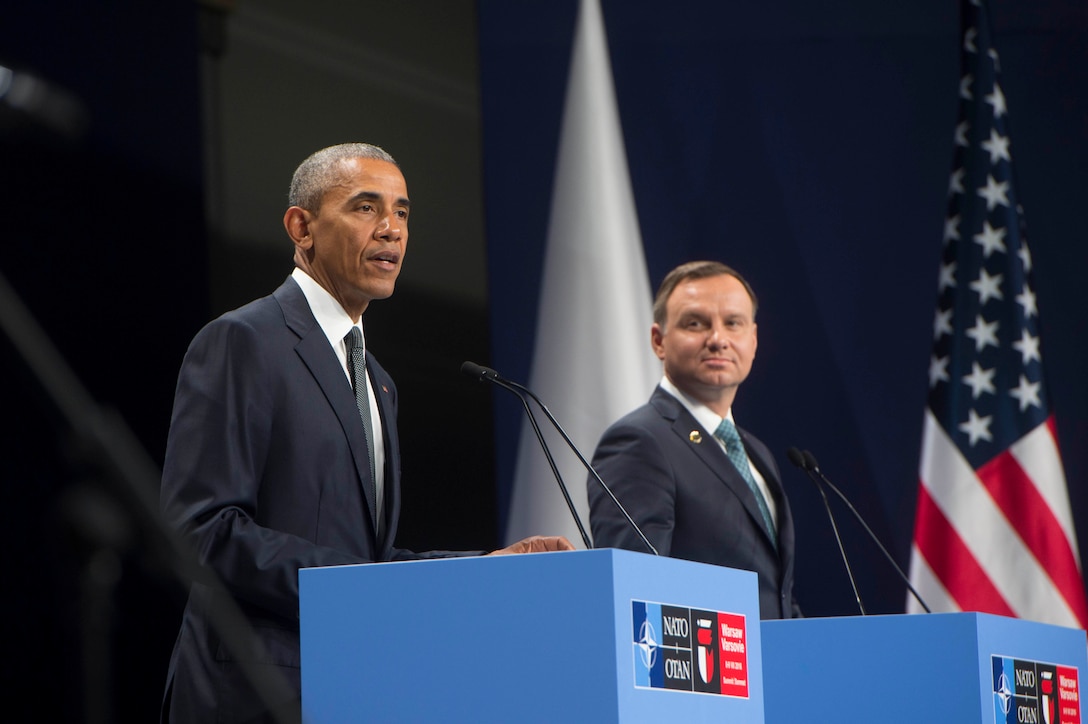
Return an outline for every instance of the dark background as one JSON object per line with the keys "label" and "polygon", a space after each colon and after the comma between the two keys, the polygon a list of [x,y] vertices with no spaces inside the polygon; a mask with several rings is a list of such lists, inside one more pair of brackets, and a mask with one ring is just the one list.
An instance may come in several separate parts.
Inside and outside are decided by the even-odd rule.
{"label": "dark background", "polygon": [[[363,125],[353,139],[337,126],[338,90],[298,121],[267,111],[243,130],[266,145],[239,160],[231,135],[208,133],[208,58],[239,56],[247,36],[231,32],[229,4],[66,0],[5,8],[0,27],[0,64],[47,79],[51,91],[76,97],[85,126],[59,128],[0,99],[0,198],[5,246],[0,268],[95,400],[121,413],[154,463],[161,463],[177,366],[192,335],[212,316],[275,287],[290,270],[290,251],[273,212],[270,248],[233,244],[220,217],[231,188],[216,160],[276,183],[266,202],[282,213],[280,190],[303,155],[327,143],[359,139],[382,143],[402,161],[414,198],[413,243],[456,250],[445,272],[450,280],[486,278],[488,294],[460,294],[411,274],[414,255],[395,298],[367,312],[368,339],[401,388],[406,500],[400,545],[417,548],[495,547],[500,537],[500,489],[511,474],[519,417],[508,399],[491,397],[456,371],[464,358],[489,363],[514,380],[528,380],[540,266],[575,9],[574,1],[403,3],[408,16],[385,41],[354,30],[362,45],[442,38],[476,47],[474,12],[479,19],[479,113],[459,111],[458,139],[402,123],[386,134]],[[738,399],[738,416],[782,457],[788,445],[811,448],[905,567],[908,554],[958,78],[958,20],[954,2],[928,0],[903,7],[861,2],[660,3],[603,2],[628,155],[652,285],[679,261],[718,257],[742,270],[760,294],[760,349],[754,372]],[[65,500],[82,513],[97,509],[76,491],[125,489],[79,441],[6,336],[0,342],[0,483],[5,574],[4,720],[79,721],[88,669],[113,681],[108,701],[115,721],[150,721],[154,717],[185,593],[151,557],[146,536],[104,557],[68,521]],[[1088,183],[1088,13],[1080,1],[992,2],[1012,123],[1012,148],[1035,261],[1045,358],[1077,527],[1084,532],[1088,386],[1081,276],[1088,256],[1082,219]],[[810,615],[853,614],[852,596],[816,494],[797,470],[782,470],[799,522],[798,594]],[[841,523],[870,610],[901,611],[905,591],[852,525]],[[486,199],[486,262],[443,227],[442,196],[472,196]],[[87,570],[108,571],[116,555],[111,617],[89,619],[80,584]],[[255,87],[279,82],[255,62],[248,86],[225,83],[219,99],[229,124],[231,103],[254,103]],[[112,651],[82,667],[84,623],[105,620]],[[467,164],[450,149],[471,153],[484,170],[480,189],[457,174]],[[454,414],[460,422],[440,438],[431,427],[437,414]],[[93,514],[113,534],[129,526]],[[464,26],[441,15],[452,6]],[[152,490],[157,480],[128,481]],[[424,109],[401,110],[426,121]]]}
{"label": "dark background", "polygon": [[[210,318],[276,288],[291,271],[291,245],[280,225],[290,173],[308,153],[333,143],[359,139],[383,144],[401,161],[415,202],[428,213],[413,214],[413,250],[393,304],[377,305],[366,314],[368,342],[399,384],[405,481],[403,521],[398,544],[416,550],[497,548],[490,401],[487,392],[458,372],[464,359],[487,360],[488,348],[478,175],[478,111],[463,100],[476,94],[424,72],[444,33],[475,78],[475,18],[472,2],[417,2],[398,10],[365,2],[349,9],[327,2],[258,4],[173,1],[149,6],[128,0],[57,0],[6,7],[0,15],[0,65],[41,82],[42,101],[31,111],[0,95],[0,205],[7,219],[0,269],[81,385],[102,408],[119,412],[152,466],[161,465],[178,367],[190,339]],[[71,432],[88,422],[67,419],[6,335],[0,333],[0,516],[5,567],[3,721],[82,721],[88,709],[110,721],[154,722],[186,593],[154,551],[154,521],[125,520],[131,490],[157,498],[158,479],[122,479],[104,472],[109,454]],[[394,64],[379,84],[353,78],[356,47],[334,47],[332,26],[366,49],[382,48],[368,60]],[[392,21],[415,30],[409,42],[362,36],[366,22],[387,27]],[[442,410],[458,410],[464,421],[438,436],[427,427]],[[374,92],[406,78],[418,85],[400,94]],[[456,187],[461,209],[436,214]],[[474,234],[476,249],[457,248],[466,234]],[[84,681],[95,681],[90,702],[84,705]],[[337,65],[321,66],[337,50]],[[85,536],[88,525],[106,539]],[[445,257],[473,266],[460,270]]]}

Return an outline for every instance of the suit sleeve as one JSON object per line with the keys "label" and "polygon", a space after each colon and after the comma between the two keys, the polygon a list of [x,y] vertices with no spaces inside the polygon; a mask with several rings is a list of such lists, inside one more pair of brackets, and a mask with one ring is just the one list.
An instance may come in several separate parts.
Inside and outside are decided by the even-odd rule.
{"label": "suit sleeve", "polygon": [[[621,421],[608,429],[601,438],[594,455],[593,466],[660,554],[670,555],[675,519],[676,484],[675,475],[668,458],[655,437],[642,427]],[[621,548],[641,552],[648,552],[644,543],[608,494],[591,474],[587,482],[592,534],[595,548]]]}
{"label": "suit sleeve", "polygon": [[245,323],[220,319],[206,326],[192,342],[180,370],[166,452],[161,493],[162,508],[167,522],[182,533],[201,561],[217,575],[234,597],[293,619],[299,614],[297,573],[300,567],[363,563],[367,560],[257,523],[257,509],[263,504],[261,483],[277,423],[276,392],[280,373],[256,330]]}

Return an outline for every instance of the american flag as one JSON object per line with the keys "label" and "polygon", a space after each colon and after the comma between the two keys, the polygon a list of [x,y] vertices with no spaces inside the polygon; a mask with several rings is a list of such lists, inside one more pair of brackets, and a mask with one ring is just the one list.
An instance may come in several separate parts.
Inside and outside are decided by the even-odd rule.
{"label": "american flag", "polygon": [[[930,390],[924,425],[919,490],[910,571],[911,582],[934,611],[979,611],[1081,628],[1088,626],[1088,611],[1076,537],[1058,445],[1055,422],[1048,405],[1040,343],[1040,323],[1023,213],[1014,188],[1008,111],[999,76],[1000,66],[987,13],[981,0],[963,0],[959,123],[955,131],[955,153],[951,176],[929,374]],[[908,612],[920,611],[918,604],[908,597]]]}

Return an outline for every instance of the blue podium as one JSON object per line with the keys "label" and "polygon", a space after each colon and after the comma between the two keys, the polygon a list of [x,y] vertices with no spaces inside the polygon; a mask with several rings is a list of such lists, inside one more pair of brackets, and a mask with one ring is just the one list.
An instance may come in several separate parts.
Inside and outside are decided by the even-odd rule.
{"label": "blue podium", "polygon": [[934,722],[960,724],[1080,724],[1079,680],[1088,666],[1088,643],[1085,631],[978,613],[850,617],[762,622],[764,669],[765,716],[767,724],[793,724],[800,722],[911,724]]}
{"label": "blue podium", "polygon": [[736,724],[762,724],[764,691],[756,575],[748,572],[610,549],[521,555],[445,559],[306,569],[299,571],[303,714],[307,724],[358,722],[615,722],[726,721]]}

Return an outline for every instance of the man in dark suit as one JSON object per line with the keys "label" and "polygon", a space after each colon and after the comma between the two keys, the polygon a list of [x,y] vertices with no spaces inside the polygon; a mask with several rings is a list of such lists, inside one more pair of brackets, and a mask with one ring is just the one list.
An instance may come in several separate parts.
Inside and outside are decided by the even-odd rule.
{"label": "man in dark suit", "polygon": [[[757,347],[756,298],[749,284],[733,269],[717,262],[700,261],[681,265],[667,274],[655,298],[650,343],[664,367],[664,377],[647,404],[618,420],[602,435],[592,463],[660,554],[757,572],[761,618],[789,618],[801,615],[793,596],[794,534],[791,514],[775,461],[766,446],[733,423],[732,405],[738,388],[749,374]],[[595,547],[617,547],[645,552],[645,546],[599,483],[591,475],[588,484],[592,533]]]}
{"label": "man in dark suit", "polygon": [[[371,301],[391,296],[406,250],[410,204],[403,175],[391,155],[369,144],[346,144],[321,150],[304,161],[294,173],[283,223],[294,245],[295,271],[276,291],[208,324],[192,342],[180,370],[164,468],[161,496],[165,518],[182,533],[244,611],[263,650],[240,654],[279,669],[289,686],[275,702],[262,701],[246,681],[237,653],[227,649],[211,622],[218,600],[210,587],[194,582],[171,660],[163,709],[164,720],[179,722],[268,722],[269,707],[299,718],[299,568],[473,554],[448,552],[414,553],[394,547],[400,504],[400,459],[396,425],[397,391],[392,379],[364,347],[361,316]],[[535,537],[496,552],[516,553],[573,548],[563,537]]]}

